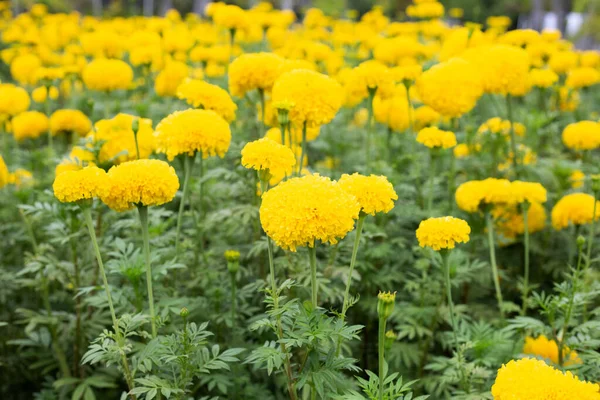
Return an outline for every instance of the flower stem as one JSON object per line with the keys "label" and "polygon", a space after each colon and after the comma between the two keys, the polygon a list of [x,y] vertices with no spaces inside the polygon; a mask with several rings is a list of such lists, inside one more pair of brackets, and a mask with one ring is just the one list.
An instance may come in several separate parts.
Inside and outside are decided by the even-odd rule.
{"label": "flower stem", "polygon": [[368,89],[369,93],[367,106],[368,108],[368,118],[367,123],[366,142],[365,146],[366,158],[366,164],[365,166],[367,174],[370,168],[371,154],[371,137],[374,126],[374,121],[373,102],[374,98],[377,88],[374,89],[370,88]]}
{"label": "flower stem", "polygon": [[298,169],[298,176],[302,176],[302,170],[304,162],[305,155],[306,153],[307,131],[307,123],[308,122],[304,121],[302,129],[302,133],[301,154]]}
{"label": "flower stem", "polygon": [[436,155],[433,149],[430,153],[430,158],[429,175],[428,180],[429,188],[428,192],[427,211],[429,215],[431,215],[433,204],[434,180],[435,173],[437,168],[437,159]]}
{"label": "flower stem", "polygon": [[258,90],[260,101],[261,108],[260,123],[261,125],[259,131],[259,137],[261,137],[264,135],[265,125],[265,95],[264,90],[259,88]]}
{"label": "flower stem", "polygon": [[317,274],[316,251],[316,244],[314,244],[313,247],[308,246],[310,269],[311,267],[311,299],[314,310],[318,307],[318,297]]}
{"label": "flower stem", "polygon": [[378,370],[379,382],[378,399],[381,400],[383,399],[384,390],[385,372],[385,334],[387,318],[379,317],[378,342]]}
{"label": "flower stem", "polygon": [[207,258],[204,251],[204,243],[203,226],[201,226],[204,216],[204,185],[203,181],[204,173],[204,168],[203,155],[201,151],[199,154],[199,222],[196,226],[197,232],[197,238],[199,246],[196,247],[196,260],[198,260],[198,249],[202,252],[203,257]]}
{"label": "flower stem", "polygon": [[459,345],[457,333],[457,329],[455,317],[454,305],[452,297],[451,280],[450,274],[449,255],[449,251],[442,251],[441,254],[442,257],[445,276],[445,281],[447,300],[449,309],[450,319],[456,351],[459,352]]}
{"label": "flower stem", "polygon": [[495,250],[494,233],[493,219],[491,214],[488,210],[486,213],[486,222],[488,234],[488,242],[490,254],[490,261],[492,269],[493,278],[499,310],[501,315],[502,320],[504,320],[503,299],[500,286],[500,282],[496,260]]}
{"label": "flower stem", "polygon": [[[55,324],[52,320],[49,324],[48,328],[50,332],[52,340],[52,347],[55,353],[59,366],[60,371],[63,378],[71,377],[71,373],[69,368],[65,354],[62,348],[59,343],[59,339]],[[42,286],[42,295],[43,301],[47,314],[48,318],[53,318],[53,315],[49,299],[49,290],[48,283],[46,277],[43,277]]]}
{"label": "flower stem", "polygon": [[157,334],[156,325],[156,318],[155,314],[152,281],[152,275],[150,257],[149,241],[148,222],[148,207],[140,205],[138,208],[139,216],[141,224],[143,241],[143,246],[146,269],[147,289],[149,306],[151,321],[152,337],[156,338]]}
{"label": "flower stem", "polygon": [[236,316],[236,278],[235,273],[230,273],[231,279],[231,310],[232,326],[236,325],[235,324]]}
{"label": "flower stem", "polygon": [[507,113],[507,117],[510,123],[510,136],[511,148],[513,155],[512,161],[513,165],[514,172],[517,179],[519,178],[519,167],[517,150],[515,134],[513,117],[512,102],[512,97],[509,93],[506,96]]}
{"label": "flower stem", "polygon": [[189,189],[189,183],[193,166],[193,158],[185,154],[184,159],[184,181],[181,199],[177,218],[176,237],[176,242],[175,246],[176,258],[179,256],[180,238],[181,229],[183,212]]}
{"label": "flower stem", "polygon": [[575,273],[572,282],[572,286],[567,308],[564,320],[564,325],[562,329],[562,336],[558,343],[558,364],[562,367],[564,363],[564,345],[568,337],[568,330],[572,314],[574,304],[574,300],[577,292],[579,288],[579,283],[581,268],[583,251],[578,245],[579,249],[579,253],[577,261],[577,265]]}
{"label": "flower stem", "polygon": [[526,315],[527,308],[528,294],[529,289],[530,261],[530,245],[528,217],[528,212],[530,205],[528,201],[525,201],[522,206],[523,219],[524,225],[524,274],[523,283],[522,304],[522,308],[521,315]]}

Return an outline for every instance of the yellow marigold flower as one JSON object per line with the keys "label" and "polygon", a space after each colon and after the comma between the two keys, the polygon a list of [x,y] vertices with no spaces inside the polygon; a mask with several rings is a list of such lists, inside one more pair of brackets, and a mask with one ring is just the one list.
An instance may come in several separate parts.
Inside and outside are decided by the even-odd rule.
{"label": "yellow marigold flower", "polygon": [[570,174],[569,179],[570,183],[571,181],[571,187],[575,189],[583,187],[584,183],[585,175],[581,170],[575,170]]}
{"label": "yellow marigold flower", "polygon": [[85,136],[91,129],[91,121],[84,113],[78,110],[66,109],[62,109],[54,112],[50,117],[49,124],[52,135],[56,135],[60,133],[72,132],[80,136]]}
{"label": "yellow marigold flower", "polygon": [[444,249],[453,249],[456,243],[467,243],[470,239],[471,229],[467,222],[461,219],[448,216],[430,219],[422,220],[416,232],[416,236],[419,242],[420,247],[430,247],[436,251]]}
{"label": "yellow marigold flower", "polygon": [[15,140],[20,141],[29,138],[34,139],[47,132],[49,128],[49,121],[46,115],[37,111],[26,111],[15,116],[12,120],[12,132]]}
{"label": "yellow marigold flower", "polygon": [[414,114],[413,116],[415,129],[419,130],[425,127],[437,124],[441,121],[442,117],[439,113],[432,108],[426,105],[424,105],[414,110]]}
{"label": "yellow marigold flower", "polygon": [[557,400],[600,400],[600,388],[598,384],[582,381],[570,372],[564,372],[547,365],[544,361],[526,358],[519,360],[512,360],[507,364],[503,365],[499,371],[492,389],[493,400],[511,400],[515,399],[542,400],[550,399]]}
{"label": "yellow marigold flower", "polygon": [[222,158],[229,148],[231,137],[230,127],[224,119],[213,111],[189,109],[184,111],[176,111],[165,118],[157,125],[155,135],[157,139],[157,152],[166,153],[168,160],[173,160],[176,155],[183,154],[193,155],[197,152],[201,152],[204,158],[217,155]]}
{"label": "yellow marigold flower", "polygon": [[[498,206],[493,209],[492,212],[497,230],[505,239],[514,239],[519,235],[524,234],[525,230],[524,225],[523,212],[515,206]],[[543,206],[539,203],[531,203],[527,211],[528,223],[528,229],[529,233],[534,233],[544,229],[546,225],[547,213]]]}
{"label": "yellow marigold flower", "polygon": [[48,96],[47,89],[45,86],[41,86],[34,89],[31,94],[31,98],[37,103],[44,103],[46,100]]}
{"label": "yellow marigold flower", "polygon": [[541,88],[548,88],[554,85],[558,80],[558,75],[553,71],[549,69],[543,69],[535,68],[530,71],[529,79],[532,85],[533,86]]}
{"label": "yellow marigold flower", "polygon": [[373,111],[374,119],[378,122],[386,125],[393,130],[399,132],[404,131],[410,126],[409,105],[404,86],[398,86],[394,91],[392,96],[384,99],[378,94],[374,97],[373,106]]}
{"label": "yellow marigold flower", "polygon": [[511,183],[505,179],[488,178],[484,180],[476,180],[465,182],[458,187],[455,193],[455,197],[458,207],[467,212],[477,212],[483,206],[493,204],[510,204],[514,203],[514,197],[511,191]]}
{"label": "yellow marigold flower", "polygon": [[298,246],[306,246],[313,247],[315,240],[335,244],[354,228],[354,220],[358,218],[360,206],[355,197],[347,193],[335,182],[326,177],[315,174],[298,178],[294,178],[282,183],[263,194],[260,210],[260,218],[263,229],[275,242],[279,246],[294,252]]}
{"label": "yellow marigold flower", "polygon": [[429,1],[425,2],[416,2],[412,5],[409,5],[406,9],[406,13],[409,17],[421,19],[428,19],[441,18],[444,14],[445,10],[443,4],[436,1]]}
{"label": "yellow marigold flower", "polygon": [[22,85],[34,84],[36,81],[36,72],[41,66],[42,62],[39,57],[33,54],[24,54],[16,57],[10,64],[10,71],[13,78]]}
{"label": "yellow marigold flower", "polygon": [[428,127],[420,130],[417,135],[416,140],[417,142],[422,144],[429,148],[441,148],[446,149],[454,147],[457,143],[455,134],[453,132],[441,130],[436,127]]}
{"label": "yellow marigold flower", "polygon": [[338,182],[342,189],[356,198],[361,208],[361,212],[372,215],[382,212],[387,214],[394,206],[394,202],[398,197],[392,185],[385,176],[372,175],[366,176],[356,173],[351,175],[343,174]]}
{"label": "yellow marigold flower", "polygon": [[483,93],[483,85],[480,73],[474,65],[462,59],[456,58],[437,64],[422,74],[417,80],[416,85],[420,99],[427,105],[444,116],[453,117],[458,117],[472,110]]}
{"label": "yellow marigold flower", "polygon": [[306,123],[308,127],[313,127],[329,123],[335,116],[342,104],[344,94],[340,85],[333,79],[325,75],[309,70],[294,70],[284,74],[278,79],[273,87],[272,96],[272,100],[274,103],[286,101],[293,102],[293,106],[289,113],[290,121],[300,126]]}
{"label": "yellow marigold flower", "polygon": [[185,63],[177,61],[170,61],[165,66],[165,68],[160,71],[155,80],[154,87],[157,95],[163,97],[175,96],[180,85],[189,75],[190,71],[188,66]]}
{"label": "yellow marigold flower", "polygon": [[72,171],[68,171],[58,174],[55,179],[53,185],[54,196],[61,202],[76,202],[82,200],[91,199],[100,196],[106,183],[106,172],[103,170],[94,166],[89,166],[82,169]]}
{"label": "yellow marigold flower", "polygon": [[106,182],[100,196],[103,202],[116,211],[125,211],[137,206],[149,206],[165,204],[174,198],[179,188],[179,180],[172,166],[162,160],[140,159],[142,160],[129,161],[113,167],[108,171]]}
{"label": "yellow marigold flower", "polygon": [[598,148],[600,145],[600,124],[593,121],[579,121],[581,122],[572,123],[566,126],[562,133],[562,142],[570,149],[578,151],[585,150],[592,150]]}
{"label": "yellow marigold flower", "polygon": [[[548,339],[545,335],[541,335],[536,338],[530,337],[531,336],[526,337],[523,349],[523,354],[535,356],[551,361],[555,364],[559,364],[558,350],[558,346],[554,339]],[[563,350],[563,357],[565,366],[580,364],[581,360],[576,352],[570,350],[567,346]]]}
{"label": "yellow marigold flower", "polygon": [[379,95],[380,98],[384,99],[393,95],[395,88],[393,76],[388,68],[380,62],[375,60],[369,60],[360,64],[354,68],[354,78],[352,81],[352,85],[356,87],[356,92],[361,94],[358,96],[362,98],[367,98],[369,94],[369,90],[375,90],[375,93]]}
{"label": "yellow marigold flower", "polygon": [[590,67],[581,67],[569,70],[565,84],[568,88],[569,87],[577,89],[592,86],[600,82],[600,72],[596,68]]}
{"label": "yellow marigold flower", "polygon": [[481,71],[485,91],[489,93],[494,93],[506,95],[521,96],[525,95],[530,89],[529,71],[530,65],[530,61],[528,53],[521,48],[512,46],[502,45],[495,45],[489,47],[472,49],[464,57],[474,62]]}
{"label": "yellow marigold flower", "polygon": [[31,172],[27,170],[19,168],[15,172],[11,174],[9,179],[11,183],[17,187],[17,189],[33,185],[33,176]]}
{"label": "yellow marigold flower", "polygon": [[13,116],[27,110],[30,104],[30,99],[28,93],[24,89],[11,84],[0,84],[0,116]]}
{"label": "yellow marigold flower", "polygon": [[564,74],[568,71],[576,67],[578,62],[578,57],[576,53],[572,51],[557,51],[552,54],[549,61],[549,67],[558,74]]}
{"label": "yellow marigold flower", "polygon": [[532,203],[542,203],[546,202],[547,198],[547,192],[545,188],[539,183],[535,182],[513,181],[510,188],[513,196],[516,203],[521,203],[525,202]]}
{"label": "yellow marigold flower", "polygon": [[591,195],[583,193],[574,193],[562,197],[554,206],[551,213],[552,225],[557,230],[561,230],[566,228],[572,224],[575,225],[581,225],[591,223],[593,219],[598,220],[600,217],[600,202],[597,202],[596,207],[596,215],[594,219],[594,197]]}
{"label": "yellow marigold flower", "polygon": [[470,150],[468,145],[463,143],[456,145],[453,150],[453,154],[455,158],[459,159],[467,157],[470,153]]}
{"label": "yellow marigold flower", "polygon": [[511,21],[510,17],[506,16],[491,16],[486,19],[486,24],[489,26],[487,27],[503,30],[509,27],[511,23]]}
{"label": "yellow marigold flower", "polygon": [[132,86],[133,76],[133,72],[129,64],[123,61],[115,59],[95,59],[85,67],[82,73],[82,80],[88,89],[103,91],[110,91],[122,89],[128,89]]}
{"label": "yellow marigold flower", "polygon": [[[95,131],[90,134],[94,142],[100,144],[100,150],[98,156],[98,161],[103,164],[108,163],[118,164],[124,162],[138,159],[137,152],[139,149],[139,158],[148,158],[152,153],[156,146],[156,142],[153,132],[151,119],[144,119],[128,114],[121,113],[111,119],[106,119],[98,121],[95,125]],[[137,122],[137,148],[133,128],[134,120]]]}
{"label": "yellow marigold flower", "polygon": [[576,110],[580,103],[580,96],[578,91],[572,89],[566,86],[559,87],[559,99],[558,106],[561,111],[572,111]]}
{"label": "yellow marigold flower", "polygon": [[266,172],[273,175],[286,175],[291,173],[296,162],[296,157],[290,148],[266,137],[246,144],[241,152],[242,157],[241,162],[244,167]]}
{"label": "yellow marigold flower", "polygon": [[9,183],[9,179],[10,175],[8,168],[2,156],[0,154],[0,188],[4,187],[5,186]]}
{"label": "yellow marigold flower", "polygon": [[204,71],[207,77],[212,78],[224,77],[226,70],[224,66],[218,63],[214,62],[209,62],[206,67]]}
{"label": "yellow marigold flower", "polygon": [[249,17],[247,12],[241,8],[235,5],[224,5],[214,9],[212,17],[216,25],[232,30],[245,29],[249,25],[250,21]]}
{"label": "yellow marigold flower", "polygon": [[587,50],[589,51],[585,51],[581,52],[580,57],[580,65],[583,67],[598,67],[600,64],[600,52],[593,50]]}
{"label": "yellow marigold flower", "polygon": [[285,61],[282,57],[272,53],[260,52],[262,53],[252,53],[244,54],[237,58],[230,64],[228,72],[229,80],[229,90],[232,96],[243,97],[246,92],[257,89],[266,92],[270,92],[275,82],[282,72],[282,68]]}
{"label": "yellow marigold flower", "polygon": [[196,108],[201,108],[214,111],[222,117],[228,122],[235,120],[235,114],[237,106],[226,91],[218,86],[196,79],[186,79],[177,89],[177,97],[184,100],[190,105]]}

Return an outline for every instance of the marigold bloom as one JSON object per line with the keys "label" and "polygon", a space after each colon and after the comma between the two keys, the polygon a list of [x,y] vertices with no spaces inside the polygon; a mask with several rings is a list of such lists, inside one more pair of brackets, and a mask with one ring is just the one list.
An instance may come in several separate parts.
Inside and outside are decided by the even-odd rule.
{"label": "marigold bloom", "polygon": [[579,121],[581,122],[572,123],[566,126],[562,133],[562,142],[570,149],[578,151],[585,150],[592,150],[598,148],[600,145],[600,124],[594,121]]}
{"label": "marigold bloom", "polygon": [[436,251],[444,249],[453,249],[456,243],[467,243],[470,239],[471,229],[467,222],[461,219],[448,216],[430,219],[422,220],[416,232],[416,236],[419,242],[420,247],[430,247]]}
{"label": "marigold bloom", "polygon": [[424,104],[423,106],[416,108],[413,115],[414,123],[414,127],[417,131],[425,127],[437,124],[441,121],[442,117],[440,114],[431,107]]}
{"label": "marigold bloom", "polygon": [[378,94],[380,98],[384,99],[393,95],[395,87],[393,77],[390,71],[385,65],[378,61],[374,60],[368,60],[355,67],[353,73],[354,78],[352,81],[352,86],[356,88],[355,92],[360,93],[358,96],[363,99],[368,97],[369,93],[369,90],[376,90],[375,94]]}
{"label": "marigold bloom", "polygon": [[110,91],[122,89],[130,89],[133,79],[133,72],[129,64],[123,61],[115,59],[95,59],[85,67],[82,73],[82,80],[88,89],[103,91]]}
{"label": "marigold bloom", "polygon": [[33,176],[31,172],[27,170],[19,168],[14,173],[10,174],[9,179],[10,183],[16,186],[17,189],[32,185],[34,180],[33,181]]}
{"label": "marigold bloom", "polygon": [[547,192],[545,188],[539,183],[534,182],[512,181],[510,189],[515,202],[518,203],[528,202],[529,203],[542,203],[546,202],[547,198]]}
{"label": "marigold bloom", "polygon": [[467,157],[470,153],[471,151],[468,145],[463,143],[456,145],[453,150],[453,154],[455,158],[459,159]]}
{"label": "marigold bloom", "polygon": [[190,69],[185,63],[177,61],[169,61],[165,66],[165,68],[160,71],[155,80],[154,87],[157,95],[163,97],[176,96],[179,85],[190,75]]}
{"label": "marigold bloom", "polygon": [[100,196],[102,201],[111,208],[117,211],[125,211],[137,206],[149,206],[165,204],[174,198],[179,188],[179,180],[172,166],[162,160],[140,159],[142,160],[129,161],[113,167],[107,172],[107,179]]}
{"label": "marigold bloom", "polygon": [[511,191],[511,183],[505,179],[488,178],[484,180],[474,180],[463,183],[456,189],[455,197],[457,204],[462,210],[469,212],[475,212],[479,211],[480,206],[494,204],[514,204],[514,197]]}
{"label": "marigold bloom", "polygon": [[250,21],[248,14],[245,10],[235,5],[223,5],[215,8],[212,12],[212,18],[216,25],[232,30],[245,29],[249,25]]}
{"label": "marigold bloom", "polygon": [[[523,354],[535,356],[551,361],[556,364],[559,364],[558,350],[558,346],[555,340],[549,339],[544,335],[541,335],[536,338],[530,337],[531,336],[526,337],[523,349]],[[581,360],[576,352],[571,350],[566,346],[563,350],[564,365],[566,366],[580,364]]]}
{"label": "marigold bloom", "polygon": [[358,218],[360,206],[355,197],[347,193],[335,182],[326,177],[316,174],[288,180],[263,194],[260,210],[260,218],[263,229],[275,242],[279,246],[294,252],[298,246],[306,246],[313,247],[315,240],[335,244],[354,228],[354,220]]}
{"label": "marigold bloom", "polygon": [[569,71],[567,77],[565,84],[568,87],[575,88],[575,89],[587,87],[592,86],[600,82],[600,73],[597,68],[589,67],[579,67]]}
{"label": "marigold bloom", "polygon": [[27,138],[31,138],[33,139],[48,131],[49,125],[48,117],[43,113],[36,111],[28,111],[19,114],[13,118],[11,122],[12,126],[12,132],[15,140],[20,141]]}
{"label": "marigold bloom", "polygon": [[217,155],[222,158],[229,148],[231,137],[230,127],[225,120],[214,111],[189,109],[184,111],[176,111],[165,118],[157,125],[155,133],[157,140],[157,151],[166,154],[169,160],[173,160],[177,155],[182,154],[194,155],[198,151],[202,153],[203,158]]}
{"label": "marigold bloom", "polygon": [[351,175],[343,174],[338,182],[339,186],[348,193],[356,197],[363,213],[373,215],[380,212],[387,213],[394,207],[394,202],[398,197],[392,185],[385,176],[372,175],[366,176],[356,173]]}
{"label": "marigold bloom", "polygon": [[241,162],[244,167],[267,172],[275,176],[286,175],[291,173],[296,162],[296,157],[290,148],[266,137],[246,144],[241,152],[242,157]]}
{"label": "marigold bloom", "polygon": [[596,207],[596,214],[594,219],[594,196],[583,193],[573,193],[562,197],[554,206],[551,213],[552,225],[557,230],[561,230],[566,228],[572,224],[575,225],[579,225],[591,223],[593,219],[598,220],[600,217],[600,202],[597,202]]}
{"label": "marigold bloom", "polygon": [[519,360],[513,360],[501,367],[492,389],[493,400],[512,400],[516,399],[539,400],[551,399],[556,400],[600,400],[600,388],[598,384],[582,381],[570,372],[564,372],[547,365],[544,361],[526,358]]}
{"label": "marigold bloom", "polygon": [[187,103],[195,108],[201,108],[214,111],[228,122],[235,120],[235,114],[237,106],[226,91],[218,86],[196,79],[186,79],[177,89],[177,98],[184,99]]}
{"label": "marigold bloom", "polygon": [[576,53],[572,51],[558,51],[553,53],[549,61],[549,67],[553,70],[558,74],[563,74],[577,66],[578,61],[578,57]]}
{"label": "marigold bloom", "polygon": [[266,92],[270,92],[275,82],[282,72],[282,68],[285,61],[284,58],[272,53],[260,52],[262,53],[252,53],[244,54],[237,58],[230,64],[228,72],[229,78],[229,90],[232,96],[243,97],[246,92],[256,89]]}
{"label": "marigold bloom", "polygon": [[107,177],[105,171],[95,166],[89,166],[79,170],[67,171],[57,175],[53,184],[53,189],[55,197],[62,202],[74,202],[89,199],[100,196],[105,186]]}
{"label": "marigold bloom", "polygon": [[[523,212],[513,205],[509,206],[501,206],[495,207],[492,211],[497,230],[505,239],[514,239],[519,235],[524,234],[525,230]],[[528,226],[528,233],[534,233],[543,230],[546,225],[547,214],[542,204],[538,203],[531,203],[527,210]]]}
{"label": "marigold bloom", "polygon": [[71,132],[83,137],[90,132],[92,125],[90,119],[82,112],[78,110],[64,109],[56,110],[50,117],[49,123],[52,135],[56,135],[65,132]]}
{"label": "marigold bloom", "polygon": [[[93,141],[101,146],[98,156],[99,163],[111,163],[116,164],[137,159],[139,149],[139,158],[148,158],[152,153],[156,146],[156,141],[153,134],[152,121],[127,114],[121,113],[111,119],[105,119],[98,121],[95,125],[95,130],[89,134]],[[138,122],[137,132],[134,133],[133,126],[134,121]],[[136,134],[137,136],[137,147],[136,144]]]}
{"label": "marigold bloom", "polygon": [[570,184],[571,182],[571,187],[575,189],[578,188],[583,187],[584,183],[585,175],[581,170],[575,170],[570,174],[569,179]]}
{"label": "marigold bloom", "polygon": [[462,59],[455,58],[450,60],[436,65],[423,73],[416,81],[416,86],[420,97],[424,104],[428,105],[436,111],[445,116],[452,117],[458,117],[472,110],[483,93],[483,85],[481,76],[477,68],[472,64]]}
{"label": "marigold bloom", "polygon": [[289,113],[290,122],[300,125],[306,123],[308,127],[313,127],[329,123],[335,116],[342,104],[344,94],[341,87],[336,81],[325,75],[309,70],[294,70],[284,74],[278,79],[273,87],[272,96],[273,103],[288,101],[294,104]]}
{"label": "marigold bloom", "polygon": [[417,142],[422,144],[431,149],[436,148],[441,148],[446,149],[454,147],[457,143],[455,134],[453,132],[441,130],[436,127],[428,127],[420,130],[417,135],[416,140]]}
{"label": "marigold bloom", "polygon": [[0,188],[4,187],[5,186],[9,183],[9,179],[10,175],[8,168],[2,156],[0,154]]}
{"label": "marigold bloom", "polygon": [[552,86],[557,82],[559,78],[557,74],[553,71],[549,69],[536,69],[531,69],[529,77],[532,86],[543,88],[548,88]]}
{"label": "marigold bloom", "polygon": [[404,86],[398,86],[394,91],[392,96],[384,99],[378,94],[374,97],[373,106],[373,111],[374,119],[378,122],[386,125],[393,130],[399,132],[406,130],[410,124],[409,105]]}
{"label": "marigold bloom", "polygon": [[28,93],[23,88],[10,84],[0,84],[0,115],[13,116],[27,110],[30,104],[30,99]]}
{"label": "marigold bloom", "polygon": [[33,54],[24,54],[16,57],[10,64],[10,71],[13,78],[22,85],[34,84],[36,81],[36,72],[41,66],[41,61],[39,57]]}

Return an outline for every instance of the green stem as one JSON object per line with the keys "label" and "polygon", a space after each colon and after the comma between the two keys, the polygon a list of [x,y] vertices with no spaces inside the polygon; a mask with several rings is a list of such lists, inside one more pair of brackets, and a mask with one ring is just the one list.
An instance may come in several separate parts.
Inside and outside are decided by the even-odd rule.
{"label": "green stem", "polygon": [[368,111],[368,115],[366,141],[365,147],[366,157],[366,164],[365,166],[367,174],[370,168],[371,154],[371,137],[374,126],[373,100],[377,89],[369,88],[368,105],[367,103]]}
{"label": "green stem", "polygon": [[454,305],[452,297],[451,279],[450,274],[449,255],[449,251],[442,251],[441,254],[443,260],[443,264],[445,276],[445,281],[447,300],[449,309],[450,319],[456,351],[459,352],[459,343],[457,333],[457,329],[455,317]]}
{"label": "green stem", "polygon": [[510,123],[510,135],[511,149],[513,154],[513,158],[512,160],[514,172],[517,179],[519,178],[519,167],[517,149],[515,134],[513,117],[512,102],[512,96],[509,94],[506,95],[507,115],[508,119]]}
{"label": "green stem", "polygon": [[311,270],[311,299],[314,310],[318,307],[318,297],[317,274],[316,251],[316,242],[312,247],[308,247],[310,268]]}
{"label": "green stem", "polygon": [[133,132],[135,144],[136,150],[136,159],[139,160],[140,158],[140,153],[139,148],[138,137],[137,132]]}
{"label": "green stem", "polygon": [[429,187],[428,193],[427,210],[429,215],[431,215],[433,203],[434,181],[435,172],[437,168],[437,158],[434,152],[436,150],[432,150],[430,153],[430,164],[428,181]]}
{"label": "green stem", "polygon": [[530,270],[529,272],[530,260],[530,249],[529,251],[530,244],[528,220],[528,211],[530,205],[528,201],[525,201],[522,206],[523,210],[524,234],[524,272],[522,300],[522,309],[521,314],[526,316],[528,296],[529,286],[529,278]]}
{"label": "green stem", "polygon": [[456,164],[456,160],[453,154],[450,154],[450,167],[448,183],[448,197],[449,211],[449,215],[452,215],[454,210],[454,200],[455,186]]}
{"label": "green stem", "polygon": [[27,230],[28,235],[29,235],[33,250],[34,254],[38,253],[37,252],[37,242],[34,234],[33,229],[29,220],[21,208],[19,208],[19,213],[21,216],[23,220]]}
{"label": "green stem", "polygon": [[156,317],[155,313],[152,283],[152,276],[150,256],[148,222],[148,207],[140,205],[138,208],[139,216],[142,230],[143,246],[146,270],[146,274],[148,298],[151,321],[152,337],[156,338],[157,334],[156,323]]}
{"label": "green stem", "polygon": [[196,259],[198,259],[198,249],[201,251],[203,256],[206,257],[204,250],[204,243],[203,226],[202,226],[204,214],[204,185],[203,181],[204,171],[204,166],[203,155],[201,151],[199,154],[199,222],[200,223],[196,224],[198,243],[199,245],[196,249]]}
{"label": "green stem", "polygon": [[302,133],[301,154],[298,169],[298,176],[302,176],[302,170],[304,161],[305,153],[306,155],[307,137],[307,123],[308,122],[304,121],[302,129]]}
{"label": "green stem", "polygon": [[488,210],[486,213],[486,222],[488,233],[488,242],[490,254],[490,261],[492,269],[493,278],[496,294],[496,296],[502,320],[504,320],[503,299],[500,286],[500,282],[498,270],[496,262],[495,248],[493,219],[491,214]]}
{"label": "green stem", "polygon": [[189,190],[189,183],[193,166],[193,158],[185,154],[184,159],[184,181],[181,199],[177,218],[176,235],[176,242],[175,247],[176,259],[179,255],[180,239],[183,211]]}
{"label": "green stem", "polygon": [[[54,324],[54,321],[51,321],[48,326],[52,339],[52,347],[55,353],[59,366],[59,368],[63,377],[71,377],[71,373],[69,368],[65,354],[58,341],[58,333]],[[47,279],[44,276],[42,284],[43,296],[43,301],[48,317],[52,320],[53,315],[49,299],[49,291]]]}
{"label": "green stem", "polygon": [[559,366],[563,367],[564,361],[564,345],[568,337],[568,330],[571,318],[574,305],[574,301],[579,285],[580,272],[581,272],[582,257],[583,253],[581,248],[579,248],[579,252],[576,270],[572,284],[572,289],[570,295],[566,313],[565,315],[562,338],[558,342],[558,360]]}
{"label": "green stem", "polygon": [[383,399],[384,390],[385,372],[384,366],[385,364],[385,335],[386,325],[387,319],[379,317],[378,343],[378,366],[379,382],[378,399],[381,400]]}
{"label": "green stem", "polygon": [[231,273],[230,275],[231,279],[231,311],[232,327],[235,327],[236,315],[236,278],[235,273]]}

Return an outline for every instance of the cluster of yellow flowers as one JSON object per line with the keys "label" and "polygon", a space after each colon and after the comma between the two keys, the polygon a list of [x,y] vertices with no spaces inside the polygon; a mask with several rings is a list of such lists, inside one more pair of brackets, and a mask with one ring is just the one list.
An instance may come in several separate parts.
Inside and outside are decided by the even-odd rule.
{"label": "cluster of yellow flowers", "polygon": [[[551,361],[555,364],[559,364],[558,350],[558,346],[555,340],[549,339],[544,335],[541,335],[536,338],[530,337],[526,337],[523,349],[523,354],[535,356]],[[563,350],[564,366],[581,364],[581,360],[576,351],[570,350],[567,346]]]}

